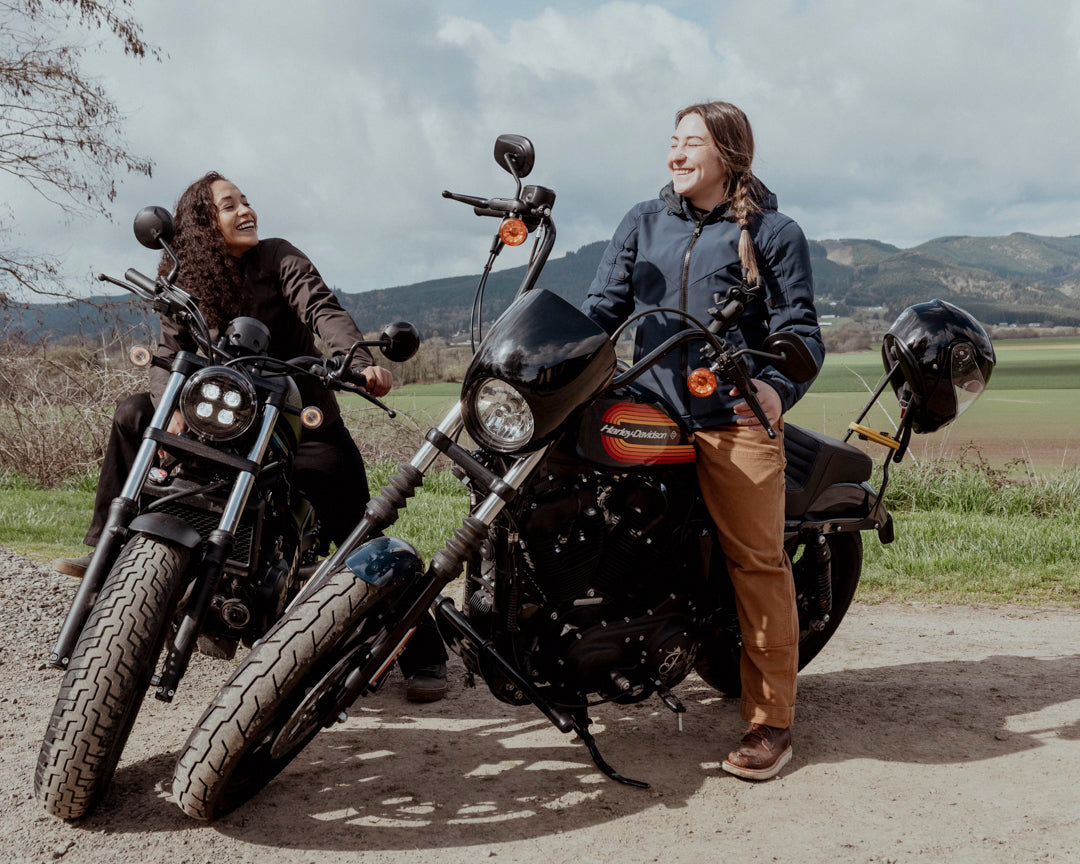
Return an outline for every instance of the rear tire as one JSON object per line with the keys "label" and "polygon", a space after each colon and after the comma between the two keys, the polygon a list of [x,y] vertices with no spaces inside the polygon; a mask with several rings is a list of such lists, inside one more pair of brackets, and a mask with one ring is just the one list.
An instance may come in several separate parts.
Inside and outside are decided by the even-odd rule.
{"label": "rear tire", "polygon": [[[807,593],[800,583],[798,560],[794,564],[799,622],[799,670],[803,668],[821,651],[838,628],[850,605],[860,580],[863,554],[862,537],[856,532],[839,532],[826,535],[831,555],[832,607],[828,621],[821,630],[811,630],[809,625],[812,617]],[[727,627],[719,628],[708,643],[702,646],[694,668],[708,685],[729,696],[738,696],[742,690],[740,669],[741,641],[733,612]]]}
{"label": "rear tire", "polygon": [[109,573],[71,656],[40,750],[34,780],[35,795],[50,813],[68,821],[89,814],[106,792],[148,688],[169,628],[169,621],[182,584],[189,554],[187,549],[166,544],[155,538],[139,535],[128,541]]}
{"label": "rear tire", "polygon": [[[831,555],[831,571],[832,605],[829,619],[821,630],[809,630],[809,624],[812,616],[807,595],[796,577],[800,632],[799,643],[799,670],[803,668],[821,651],[837,630],[849,607],[860,580],[863,555],[862,536],[856,532],[840,532],[826,535]],[[796,571],[799,562],[795,562]]]}
{"label": "rear tire", "polygon": [[174,772],[173,792],[177,805],[192,818],[209,821],[239,806],[260,791],[336,716],[335,698],[352,668],[352,661],[383,629],[373,618],[386,593],[357,578],[350,570],[342,570],[294,608],[255,645],[212,702],[187,741]]}

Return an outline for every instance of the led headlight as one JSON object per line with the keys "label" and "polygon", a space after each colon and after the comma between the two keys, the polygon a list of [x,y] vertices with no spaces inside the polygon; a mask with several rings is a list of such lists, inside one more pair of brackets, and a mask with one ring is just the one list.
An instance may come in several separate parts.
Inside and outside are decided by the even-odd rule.
{"label": "led headlight", "polygon": [[180,398],[180,410],[189,429],[199,436],[217,441],[233,439],[244,433],[252,424],[256,411],[256,394],[250,381],[238,372],[225,367],[209,367],[194,373],[185,385]]}
{"label": "led headlight", "polygon": [[535,427],[534,416],[524,396],[516,389],[505,382],[495,378],[487,378],[472,390],[470,431],[484,444],[499,452],[510,452],[527,445],[532,438]]}

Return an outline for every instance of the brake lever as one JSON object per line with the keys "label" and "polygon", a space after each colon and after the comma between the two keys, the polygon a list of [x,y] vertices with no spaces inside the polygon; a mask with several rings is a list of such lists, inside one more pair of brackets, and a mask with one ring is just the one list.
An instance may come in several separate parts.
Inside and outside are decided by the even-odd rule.
{"label": "brake lever", "polygon": [[702,356],[711,362],[711,369],[717,377],[730,382],[744,398],[751,411],[761,424],[770,439],[776,439],[776,432],[756,395],[757,391],[753,383],[744,359],[740,354],[732,354],[729,346],[713,332],[712,335],[717,345],[708,344],[701,349]]}
{"label": "brake lever", "polygon": [[390,418],[396,418],[397,412],[382,402],[379,398],[374,396],[362,385],[351,383],[339,378],[334,380],[332,386],[336,389],[342,390],[353,393],[360,396],[382,410],[385,411]]}

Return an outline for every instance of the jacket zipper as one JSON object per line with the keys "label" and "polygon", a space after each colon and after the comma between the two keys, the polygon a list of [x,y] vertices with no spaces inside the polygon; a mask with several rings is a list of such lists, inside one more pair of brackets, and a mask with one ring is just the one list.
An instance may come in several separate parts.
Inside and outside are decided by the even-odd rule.
{"label": "jacket zipper", "polygon": [[[704,219],[696,221],[696,226],[685,252],[683,260],[680,296],[680,310],[688,313],[688,286],[691,255],[695,245],[703,230]],[[684,344],[681,349],[681,366],[684,376],[688,373],[689,359],[689,346]],[[687,399],[686,407],[688,413],[691,408],[691,400]]]}

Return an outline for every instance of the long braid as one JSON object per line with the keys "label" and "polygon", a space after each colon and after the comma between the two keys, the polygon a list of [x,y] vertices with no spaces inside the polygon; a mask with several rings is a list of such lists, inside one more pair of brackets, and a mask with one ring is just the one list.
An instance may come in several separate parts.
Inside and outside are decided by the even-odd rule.
{"label": "long braid", "polygon": [[729,102],[713,101],[689,106],[676,113],[676,125],[686,114],[695,113],[702,117],[711,134],[730,179],[731,189],[729,208],[741,230],[739,244],[739,256],[748,283],[754,286],[761,277],[750,231],[751,223],[762,210],[761,203],[765,194],[764,187],[751,170],[754,153],[754,140],[751,126],[744,112]]}

